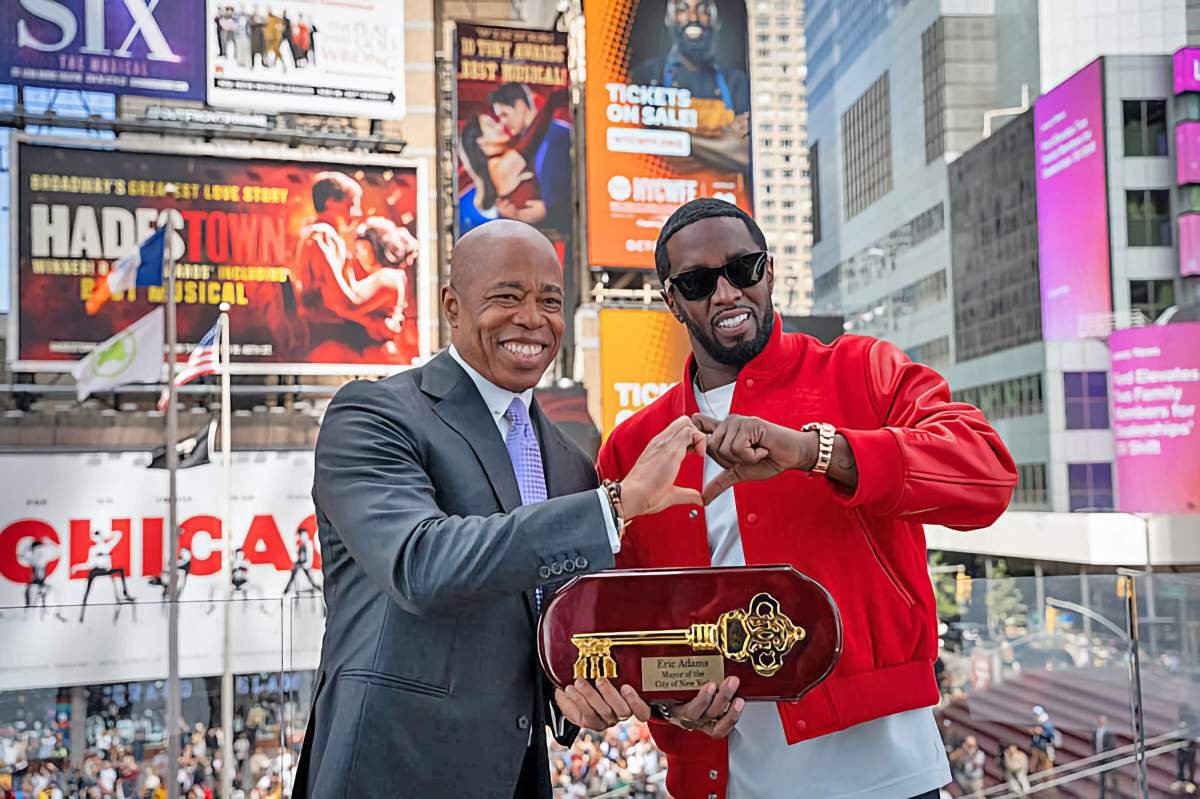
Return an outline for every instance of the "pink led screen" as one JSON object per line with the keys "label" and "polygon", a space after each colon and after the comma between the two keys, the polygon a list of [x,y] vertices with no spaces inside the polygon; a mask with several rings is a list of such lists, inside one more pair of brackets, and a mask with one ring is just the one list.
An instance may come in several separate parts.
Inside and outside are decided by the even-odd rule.
{"label": "pink led screen", "polygon": [[1079,338],[1090,317],[1111,312],[1111,291],[1102,78],[1102,62],[1098,59],[1037,100],[1034,112],[1037,167],[1036,183],[1043,335],[1046,340],[1067,340]]}
{"label": "pink led screen", "polygon": [[1174,324],[1142,326],[1113,332],[1108,343],[1112,354],[1112,428],[1114,436],[1118,482],[1118,510],[1129,512],[1164,513],[1200,513],[1200,433],[1197,429],[1197,407],[1200,403],[1200,321]]}

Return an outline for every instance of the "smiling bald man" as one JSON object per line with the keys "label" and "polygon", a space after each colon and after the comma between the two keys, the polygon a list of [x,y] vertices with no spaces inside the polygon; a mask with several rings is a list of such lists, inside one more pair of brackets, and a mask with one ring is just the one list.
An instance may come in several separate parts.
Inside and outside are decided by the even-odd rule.
{"label": "smiling bald man", "polygon": [[[293,797],[551,797],[544,725],[551,724],[560,743],[570,744],[579,725],[595,719],[577,694],[551,694],[537,663],[534,636],[537,613],[555,587],[575,575],[612,567],[625,520],[682,503],[700,503],[699,492],[673,486],[685,453],[702,451],[704,436],[686,419],[678,419],[653,441],[622,483],[619,507],[598,484],[593,464],[544,417],[531,393],[558,353],[564,324],[562,274],[554,249],[542,234],[524,223],[500,220],[475,229],[461,238],[453,254],[450,284],[442,290],[442,310],[451,328],[451,348],[420,367],[379,382],[355,381],[339,391],[326,414],[317,443],[314,492],[324,567],[328,618],[313,702]],[[610,684],[599,689],[611,704],[623,704]]]}

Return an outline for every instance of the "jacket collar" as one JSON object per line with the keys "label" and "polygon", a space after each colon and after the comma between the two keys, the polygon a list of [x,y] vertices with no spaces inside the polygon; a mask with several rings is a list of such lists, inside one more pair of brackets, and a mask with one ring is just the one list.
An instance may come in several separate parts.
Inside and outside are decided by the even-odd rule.
{"label": "jacket collar", "polygon": [[[782,318],[778,313],[774,313],[774,323],[767,343],[762,352],[739,371],[736,383],[741,384],[748,378],[765,379],[772,378],[794,361],[796,350],[805,346],[807,340],[805,336],[790,335],[784,339]],[[682,414],[689,415],[699,412],[692,387],[696,364],[694,353],[688,357],[681,380],[678,387],[682,398]]]}

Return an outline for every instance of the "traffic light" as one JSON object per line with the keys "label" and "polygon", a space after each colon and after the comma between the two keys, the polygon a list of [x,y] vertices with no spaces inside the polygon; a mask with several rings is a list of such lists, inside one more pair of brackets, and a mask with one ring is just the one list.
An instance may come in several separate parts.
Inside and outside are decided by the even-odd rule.
{"label": "traffic light", "polygon": [[1127,599],[1129,594],[1129,583],[1131,582],[1130,578],[1123,576],[1118,578],[1116,589],[1117,596],[1122,599]]}
{"label": "traffic light", "polygon": [[972,589],[972,578],[964,572],[960,572],[956,574],[956,581],[955,590],[956,602],[960,605],[965,604],[970,601]]}

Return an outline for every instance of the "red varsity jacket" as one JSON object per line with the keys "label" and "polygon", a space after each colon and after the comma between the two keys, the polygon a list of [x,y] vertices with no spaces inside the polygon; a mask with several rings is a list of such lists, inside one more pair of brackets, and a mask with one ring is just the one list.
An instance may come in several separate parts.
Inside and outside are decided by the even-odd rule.
{"label": "red varsity jacket", "polygon": [[[892,344],[868,337],[844,335],[829,346],[803,334],[783,334],[779,317],[765,350],[739,372],[730,414],[755,416],[796,429],[811,421],[831,422],[849,442],[859,468],[858,488],[851,494],[827,478],[793,470],[766,481],[739,483],[733,489],[747,565],[788,563],[826,586],[840,608],[844,640],[841,660],[829,678],[798,702],[779,703],[780,721],[790,744],[888,715],[937,703],[938,695],[932,664],[937,654],[935,604],[927,569],[923,522],[967,530],[989,525],[1006,509],[1016,482],[1016,469],[1001,439],[975,407],[952,401],[946,381],[931,368],[912,362]],[[705,515],[689,518],[691,507],[680,506],[631,522],[616,561],[619,568],[710,566]],[[675,798],[726,796],[727,743],[662,722],[651,722],[653,736],[668,758],[668,789]],[[602,478],[622,479],[651,438],[676,418],[698,412],[691,381],[691,359],[679,384],[614,430],[598,456]],[[684,459],[677,483],[700,490],[704,460],[693,454]]]}

